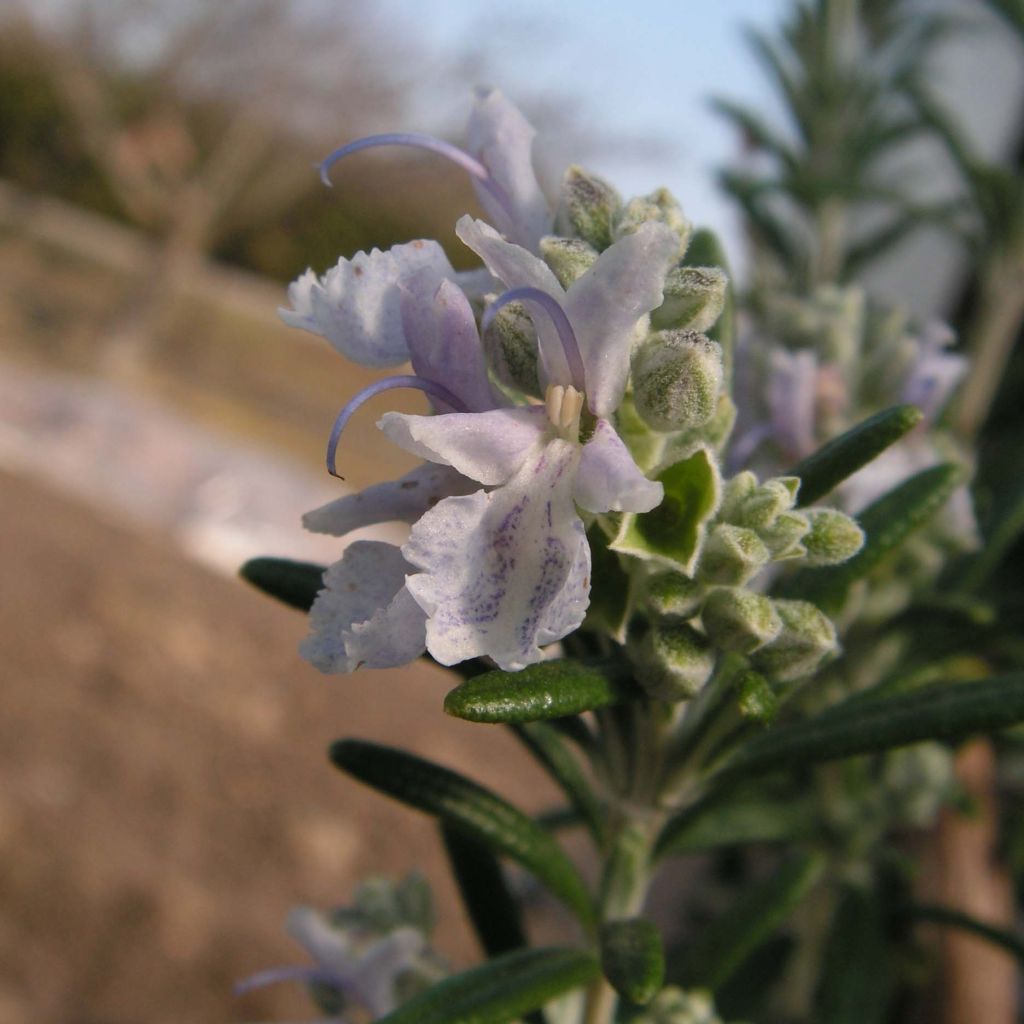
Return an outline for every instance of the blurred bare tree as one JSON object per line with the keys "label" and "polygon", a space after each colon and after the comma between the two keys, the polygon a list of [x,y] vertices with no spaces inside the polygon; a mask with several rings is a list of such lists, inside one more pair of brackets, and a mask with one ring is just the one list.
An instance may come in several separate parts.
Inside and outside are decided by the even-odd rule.
{"label": "blurred bare tree", "polygon": [[396,45],[381,28],[369,0],[318,6],[282,0],[186,0],[172,5],[151,0],[71,0],[56,19],[45,23],[25,7],[17,13],[21,30],[32,35],[73,121],[80,140],[128,216],[160,240],[148,265],[140,267],[136,281],[110,323],[104,339],[105,357],[113,369],[133,370],[147,358],[174,302],[220,238],[238,224],[282,210],[312,183],[308,160],[296,158],[296,143],[320,150],[361,131],[378,118],[394,119],[406,90],[393,68],[409,69],[409,56],[383,52]]}

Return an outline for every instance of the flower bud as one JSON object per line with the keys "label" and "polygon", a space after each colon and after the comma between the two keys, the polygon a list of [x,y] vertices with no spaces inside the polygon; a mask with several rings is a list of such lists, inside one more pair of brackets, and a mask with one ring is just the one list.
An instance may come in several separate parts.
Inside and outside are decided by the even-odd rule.
{"label": "flower bud", "polygon": [[675,986],[665,986],[649,1005],[640,1012],[630,1016],[631,1024],[722,1024],[722,1020],[716,1012],[711,994],[705,990],[693,989],[685,991]]}
{"label": "flower bud", "polygon": [[800,482],[798,477],[780,477],[767,480],[744,497],[737,505],[737,511],[733,522],[748,528],[758,530],[772,525],[779,514],[792,508],[796,497]]}
{"label": "flower bud", "polygon": [[805,512],[786,511],[778,514],[769,526],[763,528],[758,532],[772,554],[773,561],[778,561],[805,556],[806,552],[804,542],[811,525]]}
{"label": "flower bud", "polygon": [[831,508],[808,509],[804,514],[809,521],[810,529],[802,541],[807,553],[807,564],[814,566],[836,565],[846,561],[855,555],[862,547],[865,539],[863,531],[853,519],[842,512]]}
{"label": "flower bud", "polygon": [[721,269],[713,267],[678,267],[669,272],[665,281],[663,302],[651,315],[651,325],[657,329],[678,328],[704,332],[714,324],[723,310],[729,279]]}
{"label": "flower bud", "polygon": [[653,625],[632,653],[640,684],[650,696],[663,701],[677,701],[695,696],[711,675],[715,661],[714,650],[703,635],[689,625],[669,622]]}
{"label": "flower bud", "polygon": [[720,522],[713,528],[704,545],[699,564],[699,577],[706,582],[738,586],[744,584],[770,561],[770,552],[755,531]]}
{"label": "flower bud", "polygon": [[632,362],[632,375],[636,408],[644,420],[654,429],[667,432],[698,426],[708,422],[716,411],[723,373],[721,347],[694,331],[663,331],[650,336],[636,348]]}
{"label": "flower bud", "polygon": [[637,231],[643,224],[651,222],[660,222],[665,224],[675,232],[679,238],[679,247],[677,258],[681,258],[687,247],[692,229],[676,199],[667,189],[662,188],[642,197],[636,197],[628,201],[619,213],[614,226],[613,236],[616,240]]}
{"label": "flower bud", "polygon": [[758,480],[755,474],[748,470],[743,470],[728,480],[724,486],[722,503],[719,512],[720,518],[729,523],[734,523],[738,522],[744,502],[758,487]]}
{"label": "flower bud", "polygon": [[611,245],[613,223],[621,206],[621,199],[615,188],[598,176],[587,171],[577,165],[570,165],[563,180],[559,209],[556,219],[556,228],[559,234],[580,238],[600,251]]}
{"label": "flower bud", "polygon": [[483,334],[483,344],[489,366],[501,383],[530,395],[539,396],[540,392],[538,373],[538,344],[534,325],[523,304],[519,302],[510,302],[499,311]]}
{"label": "flower bud", "polygon": [[718,646],[724,649],[747,654],[772,641],[781,633],[783,622],[769,597],[740,588],[722,587],[713,590],[705,602],[702,612],[702,622],[709,637]]}
{"label": "flower bud", "polygon": [[837,648],[836,634],[832,622],[814,605],[808,602],[793,600],[775,600],[775,608],[782,621],[782,629],[777,638],[756,653],[754,660],[756,666],[778,681],[791,681],[811,674],[825,657]]}
{"label": "flower bud", "polygon": [[647,581],[646,590],[647,604],[653,615],[660,619],[680,621],[692,617],[698,610],[705,590],[702,585],[678,572],[666,571],[653,576]]}
{"label": "flower bud", "polygon": [[599,254],[593,246],[581,239],[546,236],[540,240],[540,254],[555,275],[562,287],[567,289],[594,264]]}

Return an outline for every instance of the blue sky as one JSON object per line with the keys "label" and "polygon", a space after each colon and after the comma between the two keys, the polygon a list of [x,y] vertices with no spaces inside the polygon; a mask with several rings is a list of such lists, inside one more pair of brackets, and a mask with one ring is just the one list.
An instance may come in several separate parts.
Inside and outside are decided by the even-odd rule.
{"label": "blue sky", "polygon": [[[464,66],[471,75],[474,55],[483,57],[490,82],[521,103],[544,95],[572,97],[585,132],[607,138],[611,144],[596,148],[585,163],[611,180],[626,196],[664,185],[672,189],[693,221],[715,228],[723,236],[733,261],[742,264],[738,223],[730,205],[714,186],[714,170],[736,154],[736,134],[707,107],[707,96],[716,94],[747,101],[772,112],[777,108],[759,68],[743,41],[742,26],[774,27],[790,5],[781,0],[725,0],[704,4],[685,0],[625,3],[564,0],[556,5],[540,0],[494,0],[484,5],[475,0],[383,0],[381,13],[408,28],[411,11],[416,11],[412,37],[438,60],[439,82],[448,78],[440,69]],[[429,87],[423,91],[423,116],[437,120],[432,129],[463,116],[469,99]]]}

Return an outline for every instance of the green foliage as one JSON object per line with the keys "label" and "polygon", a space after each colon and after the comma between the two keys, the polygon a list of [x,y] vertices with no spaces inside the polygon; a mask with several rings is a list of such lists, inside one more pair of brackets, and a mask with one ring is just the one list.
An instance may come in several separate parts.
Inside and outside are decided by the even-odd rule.
{"label": "green foliage", "polygon": [[911,430],[923,418],[920,410],[910,404],[888,408],[878,413],[830,441],[792,468],[786,475],[799,478],[800,486],[797,496],[797,507],[803,507],[812,504],[829,493],[839,484],[870,462]]}
{"label": "green foliage", "polygon": [[529,722],[569,716],[617,703],[635,694],[635,690],[624,677],[621,669],[608,663],[589,664],[567,659],[539,662],[516,672],[494,670],[474,677],[449,692],[444,701],[444,710],[454,717],[476,722],[495,723]]}
{"label": "green foliage", "polygon": [[642,917],[607,921],[601,928],[601,965],[606,977],[619,994],[634,1004],[647,1004],[658,992],[664,983],[665,963],[661,937],[654,923]]}
{"label": "green foliage", "polygon": [[272,557],[259,557],[248,560],[239,571],[242,578],[267,594],[292,607],[308,612],[322,586],[322,577],[326,567],[317,564]]}
{"label": "green foliage", "polygon": [[596,959],[583,951],[551,947],[512,952],[445,980],[406,1002],[395,1011],[380,1019],[378,1024],[506,1024],[541,1007],[559,995],[586,984],[598,976],[600,970]]}
{"label": "green foliage", "polygon": [[575,867],[551,836],[531,819],[498,796],[455,772],[400,750],[360,740],[341,740],[330,747],[330,758],[337,767],[363,782],[406,804],[436,817],[445,825],[462,833],[472,840],[511,858],[533,873],[588,926],[593,926],[594,910],[590,896]]}

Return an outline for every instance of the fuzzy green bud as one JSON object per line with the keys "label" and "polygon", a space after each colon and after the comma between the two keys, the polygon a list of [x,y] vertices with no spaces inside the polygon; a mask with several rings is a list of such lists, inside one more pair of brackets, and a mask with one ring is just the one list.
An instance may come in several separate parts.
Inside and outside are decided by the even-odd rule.
{"label": "fuzzy green bud", "polygon": [[646,583],[646,600],[648,608],[655,617],[666,620],[682,620],[692,617],[699,609],[705,591],[702,585],[678,572],[667,571],[653,575]]}
{"label": "fuzzy green bud", "polygon": [[737,587],[723,587],[714,589],[706,600],[702,612],[702,623],[711,640],[721,648],[746,654],[750,653],[775,639],[782,631],[783,623],[771,600],[766,596]]}
{"label": "fuzzy green bud", "polygon": [[635,405],[642,418],[655,430],[667,432],[699,426],[709,421],[716,411],[723,378],[722,351],[718,344],[693,331],[672,330],[652,334],[635,349],[632,362],[632,374]]}
{"label": "fuzzy green bud", "polygon": [[593,246],[581,239],[546,236],[540,240],[540,254],[554,274],[563,288],[567,289],[595,263],[599,254]]}
{"label": "fuzzy green bud", "polygon": [[685,217],[679,204],[675,198],[667,189],[661,188],[647,195],[629,200],[621,210],[614,225],[613,235],[616,240],[637,231],[643,224],[651,222],[660,222],[665,224],[675,232],[679,238],[679,247],[677,258],[681,258],[686,250],[692,230],[692,225]]}
{"label": "fuzzy green bud", "polygon": [[559,234],[576,237],[590,244],[600,251],[608,247],[613,239],[613,224],[621,207],[621,198],[615,188],[603,179],[577,165],[571,165],[567,170],[563,179],[559,209],[556,218],[556,228]]}
{"label": "fuzzy green bud", "polygon": [[711,267],[678,267],[669,272],[665,281],[662,304],[651,315],[652,326],[657,329],[678,328],[704,332],[715,323],[723,309],[728,286],[728,278],[722,269]]}
{"label": "fuzzy green bud", "polygon": [[758,486],[757,476],[749,470],[743,470],[728,480],[724,486],[722,503],[719,512],[720,518],[727,522],[734,523],[738,521],[745,500],[752,495]]}
{"label": "fuzzy green bud", "polygon": [[826,656],[837,648],[835,629],[831,621],[814,605],[808,602],[795,600],[775,600],[775,608],[782,621],[782,629],[777,638],[756,653],[754,660],[756,666],[778,681],[791,681],[811,674]]}
{"label": "fuzzy green bud", "polygon": [[653,625],[632,652],[640,684],[652,698],[670,702],[691,698],[697,694],[712,674],[716,653],[705,637],[691,626],[681,623],[666,622]]}
{"label": "fuzzy green bud", "polygon": [[755,531],[729,524],[719,523],[713,528],[704,545],[699,564],[699,576],[703,581],[725,585],[741,586],[759,572],[770,560],[770,551]]}
{"label": "fuzzy green bud", "polygon": [[780,514],[792,508],[794,504],[800,481],[795,477],[780,477],[767,480],[745,496],[738,506],[734,521],[739,525],[758,530],[770,526]]}
{"label": "fuzzy green bud", "polygon": [[538,371],[538,344],[534,323],[521,302],[512,302],[500,309],[483,334],[483,346],[491,369],[501,383],[530,395],[539,396],[540,390]]}
{"label": "fuzzy green bud", "polygon": [[774,561],[778,561],[805,556],[806,550],[803,543],[810,528],[810,522],[805,512],[786,511],[778,514],[770,525],[761,529],[759,534],[770,550]]}
{"label": "fuzzy green bud", "polygon": [[836,565],[846,561],[855,555],[862,547],[865,539],[863,531],[853,519],[839,510],[828,508],[809,509],[804,513],[809,521],[810,530],[802,540],[807,553],[807,564],[814,566]]}

